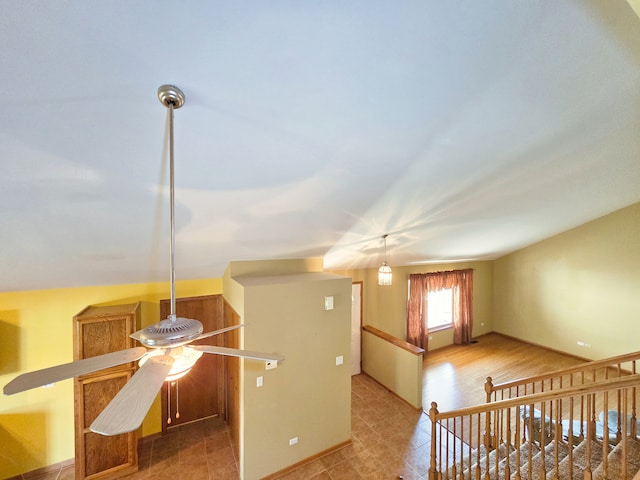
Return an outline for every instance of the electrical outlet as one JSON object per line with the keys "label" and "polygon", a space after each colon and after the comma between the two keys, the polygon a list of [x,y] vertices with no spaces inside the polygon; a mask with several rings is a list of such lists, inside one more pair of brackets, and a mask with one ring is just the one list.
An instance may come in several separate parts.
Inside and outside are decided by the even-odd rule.
{"label": "electrical outlet", "polygon": [[262,387],[263,385],[263,376],[258,376],[256,379],[256,386],[258,387]]}
{"label": "electrical outlet", "polygon": [[298,443],[298,437],[294,437],[289,440],[289,445],[292,446]]}
{"label": "electrical outlet", "polygon": [[341,365],[343,364],[344,360],[344,359],[342,355],[336,357],[336,366]]}

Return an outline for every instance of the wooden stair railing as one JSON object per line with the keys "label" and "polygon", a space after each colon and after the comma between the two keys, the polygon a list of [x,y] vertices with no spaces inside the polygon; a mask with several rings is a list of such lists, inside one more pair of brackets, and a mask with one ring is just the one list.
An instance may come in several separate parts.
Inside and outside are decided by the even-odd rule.
{"label": "wooden stair railing", "polygon": [[[637,363],[640,359],[640,351],[599,360],[586,362],[581,364],[547,373],[500,383],[494,385],[491,377],[487,377],[484,387],[487,402],[541,392],[550,391],[568,386],[580,385],[637,373]],[[636,413],[635,408],[632,412],[632,420],[633,436],[640,432],[636,432]],[[635,405],[636,389],[632,391],[633,399],[632,405]],[[620,399],[618,399],[618,411],[620,408]]]}
{"label": "wooden stair railing", "polygon": [[[552,479],[579,478],[632,478],[639,468],[628,468],[627,453],[631,450],[640,454],[640,442],[631,422],[631,412],[635,410],[635,391],[640,385],[640,375],[635,374],[525,395],[447,412],[439,412],[436,403],[432,402],[429,414],[432,423],[429,480],[503,479]],[[622,419],[620,432],[609,429],[609,412]],[[623,458],[620,464],[609,462],[609,455],[615,447],[614,458]],[[615,410],[609,410],[612,395],[620,406]],[[599,411],[608,412],[602,416],[602,423],[595,420]]]}

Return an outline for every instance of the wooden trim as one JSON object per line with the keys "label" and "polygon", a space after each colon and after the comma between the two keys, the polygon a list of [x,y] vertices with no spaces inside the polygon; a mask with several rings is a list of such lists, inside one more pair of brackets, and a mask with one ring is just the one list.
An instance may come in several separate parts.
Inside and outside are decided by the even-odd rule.
{"label": "wooden trim", "polygon": [[46,474],[57,472],[62,469],[71,466],[73,466],[75,462],[73,458],[71,458],[60,462],[43,467],[12,477],[6,480],[29,480],[33,479],[40,478]]}
{"label": "wooden trim", "polygon": [[273,480],[278,478],[316,460],[339,450],[352,444],[352,440],[350,439],[312,456],[305,459],[301,461],[289,466],[279,471],[262,478],[261,480]]}
{"label": "wooden trim", "polygon": [[360,299],[359,297],[360,306],[359,310],[360,314],[359,322],[360,328],[360,340],[359,344],[360,354],[360,360],[359,371],[363,373],[363,358],[362,354],[363,350],[363,334],[362,336],[364,313],[364,281],[356,281],[352,283],[352,291],[353,289],[353,285],[360,285]]}
{"label": "wooden trim", "polygon": [[394,345],[415,355],[420,355],[424,354],[425,350],[400,339],[369,325],[362,326],[363,331],[370,333]]}

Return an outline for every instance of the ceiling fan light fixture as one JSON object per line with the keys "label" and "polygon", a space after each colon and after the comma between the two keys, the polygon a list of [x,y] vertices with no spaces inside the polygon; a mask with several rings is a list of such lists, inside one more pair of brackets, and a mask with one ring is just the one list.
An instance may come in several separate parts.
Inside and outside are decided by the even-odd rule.
{"label": "ceiling fan light fixture", "polygon": [[388,286],[392,285],[392,271],[391,267],[387,264],[386,251],[386,240],[388,236],[386,233],[382,238],[384,242],[384,260],[382,264],[378,270],[378,285],[383,286]]}
{"label": "ceiling fan light fixture", "polygon": [[[168,353],[174,360],[172,366],[165,379],[165,381],[174,381],[186,375],[191,369],[203,354],[203,352],[184,346],[173,349]],[[155,349],[148,352],[139,362],[140,367],[150,358],[156,356],[162,356],[168,354],[162,349]]]}

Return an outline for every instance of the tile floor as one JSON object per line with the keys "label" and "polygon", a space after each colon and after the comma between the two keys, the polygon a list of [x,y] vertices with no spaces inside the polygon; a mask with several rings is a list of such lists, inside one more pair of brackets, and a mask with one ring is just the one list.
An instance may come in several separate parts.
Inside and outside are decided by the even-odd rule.
{"label": "tile floor", "polygon": [[[427,415],[412,408],[366,375],[352,376],[352,444],[337,451],[315,460],[281,477],[281,480],[332,480],[385,479],[426,480],[428,476],[430,437],[430,423]],[[220,419],[210,419],[179,428],[164,436],[157,438],[140,448],[139,457],[140,472],[123,478],[129,480],[149,479],[214,480],[235,480],[239,478],[237,462],[232,449],[226,425]],[[30,480],[73,480],[75,474],[72,466]]]}

